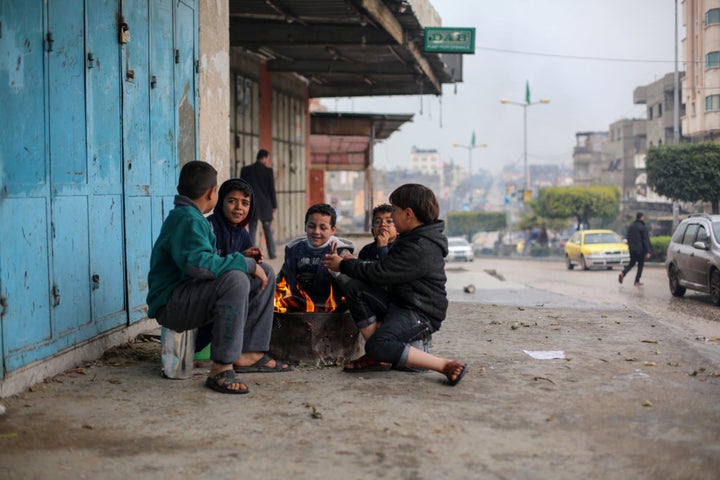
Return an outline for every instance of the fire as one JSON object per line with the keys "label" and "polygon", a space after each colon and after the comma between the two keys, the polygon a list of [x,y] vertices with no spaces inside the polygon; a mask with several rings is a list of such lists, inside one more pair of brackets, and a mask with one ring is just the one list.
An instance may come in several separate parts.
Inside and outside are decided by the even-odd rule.
{"label": "fire", "polygon": [[[293,295],[286,279],[284,277],[277,283],[274,298],[274,312],[279,313],[285,313],[290,309],[294,311],[302,311],[303,307],[305,312],[315,312],[316,308],[315,304],[306,292],[298,284],[297,287],[299,292],[302,297],[302,302],[298,297]],[[337,308],[337,303],[334,297],[333,289],[331,284],[329,295],[324,304],[324,312],[334,312]]]}

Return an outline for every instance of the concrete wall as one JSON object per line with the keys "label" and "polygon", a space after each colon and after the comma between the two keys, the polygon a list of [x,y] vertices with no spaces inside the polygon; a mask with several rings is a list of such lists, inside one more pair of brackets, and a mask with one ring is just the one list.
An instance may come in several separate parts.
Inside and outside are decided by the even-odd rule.
{"label": "concrete wall", "polygon": [[230,145],[228,141],[230,106],[229,8],[228,2],[220,0],[206,0],[199,2],[199,138],[199,151],[200,159],[213,164],[219,172],[219,181],[229,178]]}

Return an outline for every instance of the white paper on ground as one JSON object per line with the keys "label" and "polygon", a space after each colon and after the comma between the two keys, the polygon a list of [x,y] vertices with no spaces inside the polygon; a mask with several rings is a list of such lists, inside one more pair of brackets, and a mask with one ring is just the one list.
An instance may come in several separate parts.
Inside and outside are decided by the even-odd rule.
{"label": "white paper on ground", "polygon": [[564,351],[532,351],[524,350],[522,351],[533,358],[542,360],[551,359],[565,359]]}

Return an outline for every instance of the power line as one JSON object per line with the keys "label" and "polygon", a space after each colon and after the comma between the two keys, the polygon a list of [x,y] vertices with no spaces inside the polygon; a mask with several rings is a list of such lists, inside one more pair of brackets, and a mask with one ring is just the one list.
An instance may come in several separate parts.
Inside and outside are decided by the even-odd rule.
{"label": "power line", "polygon": [[674,60],[635,59],[627,58],[602,57],[569,55],[535,52],[514,50],[488,47],[476,46],[476,50],[492,51],[497,52],[515,54],[536,56],[577,60],[605,61],[612,62],[643,63],[674,63]]}

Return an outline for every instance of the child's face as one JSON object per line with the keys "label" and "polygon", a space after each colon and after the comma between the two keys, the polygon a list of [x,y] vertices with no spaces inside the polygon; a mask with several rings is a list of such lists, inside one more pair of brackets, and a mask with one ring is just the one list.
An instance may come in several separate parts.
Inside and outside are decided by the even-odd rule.
{"label": "child's face", "polygon": [[378,236],[382,233],[386,233],[389,241],[393,241],[397,235],[397,231],[393,220],[391,212],[378,212],[373,219],[373,225],[371,230],[374,237]]}
{"label": "child's face", "polygon": [[397,232],[399,234],[405,233],[413,229],[410,222],[411,216],[411,210],[408,208],[403,208],[393,205],[392,206],[392,214],[391,214],[394,225]]}
{"label": "child's face", "polygon": [[306,223],[306,233],[309,243],[314,247],[319,247],[325,244],[335,232],[336,228],[330,224],[331,220],[331,216],[318,213],[311,214]]}
{"label": "child's face", "polygon": [[223,203],[222,209],[224,217],[231,226],[236,227],[246,218],[249,212],[251,201],[250,196],[238,190],[234,190],[225,196]]}

